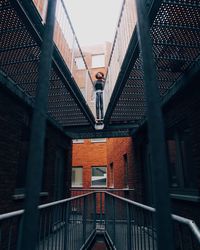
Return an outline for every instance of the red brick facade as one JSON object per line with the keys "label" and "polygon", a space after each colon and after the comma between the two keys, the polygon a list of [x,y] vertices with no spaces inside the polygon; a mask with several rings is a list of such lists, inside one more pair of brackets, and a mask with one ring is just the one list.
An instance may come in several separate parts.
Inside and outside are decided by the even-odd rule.
{"label": "red brick facade", "polygon": [[[133,151],[133,147],[132,138],[111,138],[106,140],[106,142],[92,142],[88,139],[82,143],[78,144],[74,143],[73,147],[72,166],[77,167],[83,167],[83,188],[91,188],[91,170],[92,166],[107,166],[107,188],[123,189],[124,188],[134,188],[135,186],[134,166]],[[125,168],[125,162],[124,157],[127,156],[127,174]],[[113,175],[111,172],[111,163],[113,170]],[[127,180],[125,181],[126,176],[127,176]]]}
{"label": "red brick facade", "polygon": [[91,140],[87,139],[89,140],[84,140],[84,144],[73,144],[72,166],[82,166],[83,168],[83,187],[86,188],[90,188],[91,186],[91,167],[94,166],[106,166],[107,164],[107,158],[106,143],[95,143],[91,142]]}

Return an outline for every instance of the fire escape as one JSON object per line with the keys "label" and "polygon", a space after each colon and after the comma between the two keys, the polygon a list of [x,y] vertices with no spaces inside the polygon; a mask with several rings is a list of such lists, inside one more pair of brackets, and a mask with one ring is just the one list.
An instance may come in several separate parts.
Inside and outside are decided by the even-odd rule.
{"label": "fire escape", "polygon": [[[31,0],[0,0],[0,77],[1,83],[34,108],[32,123],[26,192],[26,201],[24,209],[9,213],[0,215],[0,242],[2,249],[16,249],[20,250],[35,249],[90,249],[96,237],[103,237],[108,249],[165,250],[179,249],[184,250],[196,250],[200,248],[200,232],[195,223],[188,219],[175,215],[170,214],[169,204],[166,159],[164,143],[163,122],[161,108],[170,98],[186,84],[189,78],[199,70],[200,40],[199,32],[200,26],[200,6],[198,1],[182,0],[171,0],[144,1],[136,0],[137,27],[133,24],[131,35],[116,75],[115,86],[107,85],[111,87],[105,90],[107,109],[102,130],[95,130],[95,119],[78,87],[71,71],[73,64],[73,52],[69,59],[65,58],[55,38],[53,43],[53,36],[54,26],[58,24],[55,20],[55,11],[57,3],[63,14],[59,17],[64,25],[71,27],[70,37],[81,55],[81,50],[74,32],[63,0],[49,0],[46,21],[42,20]],[[147,122],[151,151],[152,171],[156,173],[162,172],[154,179],[155,209],[105,191],[95,191],[75,197],[38,206],[43,163],[45,126],[47,113],[56,126],[62,127],[63,131],[72,138],[85,138],[127,136],[132,134]],[[116,34],[108,70],[107,81],[111,79],[113,66],[116,62],[114,56],[118,35],[121,31],[119,27]],[[89,70],[87,78],[91,81]]]}

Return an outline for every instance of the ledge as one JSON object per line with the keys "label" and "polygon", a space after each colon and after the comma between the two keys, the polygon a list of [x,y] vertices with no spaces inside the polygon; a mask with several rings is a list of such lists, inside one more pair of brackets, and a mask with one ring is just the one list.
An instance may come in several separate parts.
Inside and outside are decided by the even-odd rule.
{"label": "ledge", "polygon": [[200,200],[200,196],[196,195],[192,195],[180,194],[175,194],[171,193],[170,196],[173,200],[174,199],[186,201],[199,202]]}
{"label": "ledge", "polygon": [[[16,194],[12,196],[14,200],[21,200],[25,198],[25,194],[23,193],[19,194]],[[48,196],[48,192],[41,192],[40,195],[40,197],[44,197]]]}

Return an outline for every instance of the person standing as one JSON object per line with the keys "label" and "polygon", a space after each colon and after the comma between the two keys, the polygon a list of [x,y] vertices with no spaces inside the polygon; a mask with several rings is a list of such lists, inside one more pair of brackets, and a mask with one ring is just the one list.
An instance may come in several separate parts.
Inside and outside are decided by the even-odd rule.
{"label": "person standing", "polygon": [[97,72],[95,76],[97,80],[94,83],[95,94],[96,102],[96,115],[97,121],[102,121],[104,117],[103,110],[103,92],[105,84],[104,74],[101,72]]}

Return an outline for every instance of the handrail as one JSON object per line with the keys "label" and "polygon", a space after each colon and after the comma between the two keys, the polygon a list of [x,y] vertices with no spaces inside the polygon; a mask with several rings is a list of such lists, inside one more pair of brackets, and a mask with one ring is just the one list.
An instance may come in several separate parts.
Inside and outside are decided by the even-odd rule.
{"label": "handrail", "polygon": [[80,52],[82,58],[85,66],[88,72],[89,77],[92,83],[93,83],[93,81],[88,67],[84,57],[83,53],[81,49],[81,47],[79,43],[76,35],[72,24],[68,13],[64,2],[65,1],[61,0],[62,5],[68,20],[70,27],[71,27],[72,33],[74,36],[76,42],[78,46],[78,48]]}
{"label": "handrail", "polygon": [[[41,218],[45,221],[46,216],[51,216],[50,225],[55,230],[65,225],[66,222],[69,223],[68,226],[76,228],[78,225],[80,228],[87,227],[93,233],[97,225],[101,227],[107,234],[111,233],[112,238],[115,242],[115,227],[115,223],[122,223],[123,226],[127,226],[127,231],[131,228],[136,235],[136,239],[128,239],[136,244],[140,244],[137,238],[138,232],[145,238],[151,241],[151,244],[155,244],[156,240],[156,231],[154,226],[152,213],[156,212],[155,208],[130,200],[111,193],[107,191],[100,190],[94,191],[90,189],[84,189],[92,192],[45,204],[39,205],[38,208],[40,211],[44,209],[41,214]],[[189,219],[173,214],[171,214],[173,221],[176,222],[175,226],[181,226],[191,232],[191,236],[196,243],[200,245],[200,230],[193,220]],[[0,222],[7,219],[12,219],[19,215],[20,222],[21,221],[24,210],[17,210],[17,211],[6,213],[0,215]],[[73,201],[78,201],[82,199],[82,202],[77,202],[73,203]],[[183,238],[181,238],[181,244],[184,244]],[[52,209],[44,211],[47,207]],[[46,221],[44,224],[44,231],[45,230]],[[82,216],[79,216],[78,213],[82,213]],[[100,220],[96,216],[98,213]],[[42,231],[40,229],[40,235],[42,235]],[[89,197],[89,199],[85,199],[85,197]],[[85,217],[88,212],[87,219]],[[69,235],[71,232],[69,229]],[[80,235],[81,237],[81,229],[80,231]]]}
{"label": "handrail", "polygon": [[[110,56],[108,63],[108,69],[111,63],[111,61],[113,54],[116,43],[118,33],[118,29],[120,25],[122,17],[124,7],[126,0],[123,0],[121,11],[119,17],[118,24],[117,22],[117,27],[115,33],[114,39],[111,51]],[[107,79],[108,71],[106,73],[105,80]]]}
{"label": "handrail", "polygon": [[155,212],[155,208],[153,208],[149,206],[133,201],[119,196],[114,194],[108,193],[110,192],[104,192],[107,193],[109,195],[121,200],[124,201],[128,203],[144,209],[152,212]]}
{"label": "handrail", "polygon": [[[200,230],[199,228],[193,220],[185,218],[185,217],[180,216],[173,214],[171,215],[172,219],[176,221],[186,225],[190,228],[192,232],[195,236],[198,242],[199,244],[200,242]],[[132,201],[122,197],[116,195],[108,192],[104,192],[111,196],[128,203],[141,208],[152,212],[156,212],[156,209],[152,207],[136,202]]]}
{"label": "handrail", "polygon": [[189,227],[196,237],[196,238],[200,244],[200,230],[199,228],[193,220],[189,219],[176,215],[172,214],[172,218],[177,221],[184,224],[188,225]]}
{"label": "handrail", "polygon": [[49,207],[56,205],[57,205],[67,202],[79,199],[84,197],[87,196],[91,195],[91,194],[95,192],[91,192],[86,194],[76,196],[74,197],[69,198],[53,202],[45,204],[38,206],[39,209],[41,209]]}
{"label": "handrail", "polygon": [[0,214],[0,222],[2,220],[9,219],[9,218],[21,215],[24,213],[24,210],[18,210],[16,211],[3,214]]}
{"label": "handrail", "polygon": [[86,188],[78,187],[74,187],[69,190],[74,191],[98,191],[96,192],[102,191],[100,192],[104,191],[102,192],[106,191],[104,192],[109,191],[133,191],[136,189],[130,188],[125,188],[119,189],[121,188],[117,189],[119,188],[102,188],[104,189],[100,188]]}
{"label": "handrail", "polygon": [[[56,205],[57,205],[67,202],[79,199],[89,195],[92,195],[90,194],[95,192],[91,192],[86,194],[75,196],[76,197],[72,197],[65,199],[64,199],[57,201],[45,204],[40,205],[39,204],[38,209],[42,209]],[[22,210],[18,210],[11,212],[3,214],[0,214],[0,221],[2,220],[11,218],[17,216],[22,215],[24,213],[24,209],[20,209]]]}
{"label": "handrail", "polygon": [[[113,44],[111,49],[110,56],[108,62],[108,69],[106,73],[105,81],[106,81],[104,93],[105,93],[105,110],[107,110],[113,90],[115,87],[115,85],[118,80],[124,58],[127,53],[127,51],[136,23],[136,19],[135,15],[134,10],[132,10],[134,4],[129,1],[123,0],[122,6],[114,38]],[[128,19],[129,21],[126,20]]]}

